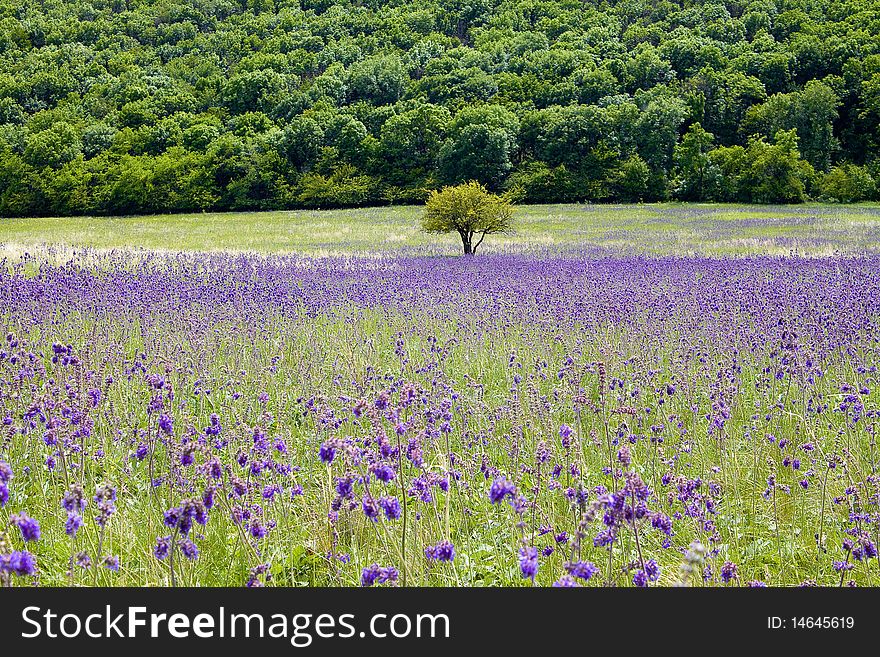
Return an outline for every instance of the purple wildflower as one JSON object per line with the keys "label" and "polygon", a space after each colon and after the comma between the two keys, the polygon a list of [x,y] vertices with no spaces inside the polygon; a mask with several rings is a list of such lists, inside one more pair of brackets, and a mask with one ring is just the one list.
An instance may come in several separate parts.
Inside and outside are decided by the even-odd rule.
{"label": "purple wildflower", "polygon": [[25,551],[13,551],[6,555],[0,554],[0,572],[8,572],[20,576],[33,576],[36,572],[36,561],[32,553]]}
{"label": "purple wildflower", "polygon": [[503,477],[499,477],[494,480],[490,489],[489,497],[493,505],[499,503],[506,497],[512,497],[515,493],[516,489],[513,484]]}
{"label": "purple wildflower", "polygon": [[168,415],[164,413],[160,415],[158,423],[160,429],[167,435],[171,435],[173,432],[173,422],[172,418]]}
{"label": "purple wildflower", "polygon": [[430,560],[443,561],[447,562],[453,560],[455,555],[455,549],[452,543],[447,540],[445,540],[433,546],[429,546],[425,548],[425,555]]}
{"label": "purple wildflower", "polygon": [[565,568],[571,576],[587,581],[592,578],[595,574],[599,572],[599,568],[591,562],[583,561],[578,561],[565,564]]}
{"label": "purple wildflower", "polygon": [[522,577],[530,579],[533,581],[537,573],[539,565],[538,562],[538,552],[536,548],[532,547],[522,547],[519,552],[519,564]]}
{"label": "purple wildflower", "polygon": [[23,511],[10,517],[10,522],[18,527],[21,533],[22,538],[27,542],[39,541],[41,535],[40,526],[37,520],[30,517]]}

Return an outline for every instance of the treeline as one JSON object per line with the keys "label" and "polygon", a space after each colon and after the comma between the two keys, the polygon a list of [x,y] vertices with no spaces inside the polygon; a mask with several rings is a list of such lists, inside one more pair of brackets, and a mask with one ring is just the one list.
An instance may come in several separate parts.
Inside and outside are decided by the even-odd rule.
{"label": "treeline", "polygon": [[844,202],[878,199],[880,169],[880,0],[793,0],[197,0],[0,0],[0,215],[109,214],[350,206],[424,201],[430,189],[474,179],[525,202],[688,201],[801,202],[811,198]]}

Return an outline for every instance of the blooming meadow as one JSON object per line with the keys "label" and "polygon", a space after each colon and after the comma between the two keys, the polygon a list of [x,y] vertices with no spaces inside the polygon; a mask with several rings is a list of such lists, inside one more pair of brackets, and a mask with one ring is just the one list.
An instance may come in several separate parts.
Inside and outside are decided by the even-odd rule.
{"label": "blooming meadow", "polygon": [[880,584],[880,478],[877,447],[880,256],[640,257],[583,252],[499,254],[470,258],[401,255],[381,257],[77,251],[62,263],[36,252],[0,265],[0,581],[3,585],[400,586],[836,586]]}

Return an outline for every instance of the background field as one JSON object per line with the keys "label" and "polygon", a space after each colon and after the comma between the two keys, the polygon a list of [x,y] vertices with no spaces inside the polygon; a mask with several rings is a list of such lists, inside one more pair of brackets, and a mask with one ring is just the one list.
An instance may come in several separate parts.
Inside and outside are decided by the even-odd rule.
{"label": "background field", "polygon": [[[689,204],[650,204],[642,205],[556,205],[518,206],[515,235],[489,237],[481,248],[488,252],[588,250],[598,253],[647,253],[657,255],[744,255],[748,253],[830,255],[836,252],[859,253],[880,251],[880,205],[826,205],[768,206]],[[453,254],[461,249],[457,236],[428,236],[418,229],[421,206],[406,206],[347,210],[165,215],[120,217],[0,218],[0,244],[11,254],[42,244],[115,248],[129,247],[166,250],[293,252],[315,255],[339,253],[398,253]]]}

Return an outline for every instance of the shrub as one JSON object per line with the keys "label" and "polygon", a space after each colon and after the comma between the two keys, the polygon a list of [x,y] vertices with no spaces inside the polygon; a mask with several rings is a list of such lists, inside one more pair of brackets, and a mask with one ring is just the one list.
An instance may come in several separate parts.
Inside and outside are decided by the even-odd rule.
{"label": "shrub", "polygon": [[827,173],[821,176],[817,182],[818,194],[822,200],[848,203],[876,199],[877,190],[876,181],[867,169],[850,163],[845,163],[834,167]]}

